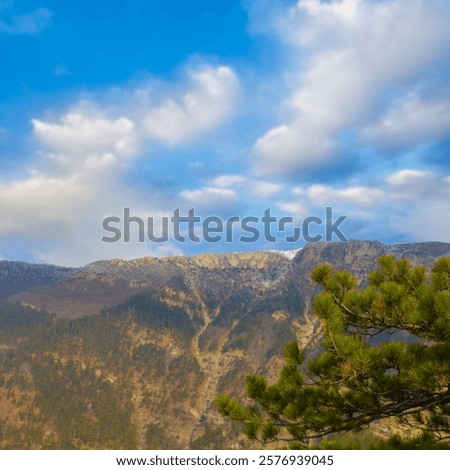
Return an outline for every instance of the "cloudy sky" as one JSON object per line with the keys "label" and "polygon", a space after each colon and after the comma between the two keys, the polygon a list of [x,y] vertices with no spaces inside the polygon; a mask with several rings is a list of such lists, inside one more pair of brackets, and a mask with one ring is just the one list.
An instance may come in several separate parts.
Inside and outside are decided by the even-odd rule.
{"label": "cloudy sky", "polygon": [[337,216],[348,216],[341,228],[347,238],[394,242],[426,240],[450,241],[450,11],[447,0],[133,0],[80,0],[71,3],[52,0],[0,0],[0,50],[2,59],[0,89],[0,258],[78,266],[97,259],[245,250],[298,248],[302,242],[287,244],[281,236],[274,242],[262,240],[254,244],[228,243],[139,243],[135,235],[130,243],[103,243],[103,218],[122,215],[125,207],[133,214],[158,221],[179,207],[182,212],[192,208],[202,217],[261,216],[267,207],[277,216],[290,216],[299,221],[309,216],[323,218],[328,205]]}

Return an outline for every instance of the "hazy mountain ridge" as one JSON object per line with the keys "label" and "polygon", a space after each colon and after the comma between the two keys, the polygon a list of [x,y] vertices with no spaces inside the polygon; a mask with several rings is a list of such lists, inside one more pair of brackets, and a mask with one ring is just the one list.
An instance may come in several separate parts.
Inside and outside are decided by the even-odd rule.
{"label": "hazy mountain ridge", "polygon": [[[157,447],[227,447],[244,445],[229,423],[224,423],[212,406],[212,399],[222,391],[242,397],[245,375],[260,372],[275,376],[281,364],[280,356],[285,343],[294,340],[313,351],[319,341],[319,325],[311,313],[311,300],[318,288],[309,279],[310,270],[322,262],[331,262],[336,269],[349,269],[361,278],[376,267],[378,256],[387,253],[408,257],[415,263],[431,264],[433,259],[450,254],[450,244],[432,243],[385,245],[375,242],[359,241],[308,245],[291,259],[278,252],[235,253],[220,255],[202,255],[194,257],[146,258],[129,261],[116,260],[96,262],[80,269],[60,272],[56,268],[47,285],[28,288],[24,282],[24,291],[6,297],[8,302],[25,304],[16,313],[23,316],[39,313],[42,317],[33,328],[13,330],[9,325],[12,313],[0,313],[6,320],[0,323],[5,330],[0,339],[0,358],[3,380],[0,384],[0,408],[9,412],[0,420],[0,446],[5,447],[63,447],[69,445],[82,448]],[[19,279],[28,279],[37,267],[22,263],[9,270],[12,279],[6,279],[6,285],[18,286]],[[58,387],[54,398],[47,386],[48,379]]]}
{"label": "hazy mountain ridge", "polygon": [[42,286],[58,282],[68,278],[76,270],[72,268],[68,268],[45,264],[31,264],[23,262],[0,260],[0,298],[13,295],[13,294],[27,290],[33,287]]}

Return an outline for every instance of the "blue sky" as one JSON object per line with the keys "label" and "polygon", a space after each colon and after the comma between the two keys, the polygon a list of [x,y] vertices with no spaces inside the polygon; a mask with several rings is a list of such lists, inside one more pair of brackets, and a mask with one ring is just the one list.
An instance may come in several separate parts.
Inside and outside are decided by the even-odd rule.
{"label": "blue sky", "polygon": [[135,235],[131,243],[102,243],[104,217],[122,215],[124,206],[142,218],[153,217],[156,223],[178,208],[187,212],[192,206],[201,217],[262,216],[266,207],[279,217],[289,216],[300,222],[309,216],[323,217],[327,206],[347,218],[341,228],[347,238],[394,242],[426,240],[450,241],[450,14],[447,0],[254,0],[184,1],[178,0],[84,1],[73,2],[0,0],[0,49],[2,60],[0,93],[0,258],[71,265],[80,265],[98,259],[265,249],[297,249],[302,243],[288,244],[281,235],[275,243],[262,240],[256,243],[138,243]]}

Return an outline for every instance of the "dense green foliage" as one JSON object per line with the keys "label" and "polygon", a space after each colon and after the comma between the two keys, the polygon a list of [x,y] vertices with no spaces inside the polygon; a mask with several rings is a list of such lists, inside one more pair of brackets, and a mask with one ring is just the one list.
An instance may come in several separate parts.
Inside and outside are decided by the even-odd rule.
{"label": "dense green foliage", "polygon": [[[247,393],[252,405],[244,405],[225,395],[219,395],[216,404],[222,414],[243,425],[243,432],[248,438],[265,443],[284,441],[292,448],[316,444],[322,440],[322,446],[338,444],[339,434],[351,431],[358,431],[392,416],[408,427],[418,430],[417,436],[405,441],[394,435],[386,442],[368,445],[373,448],[424,448],[443,447],[450,436],[450,258],[443,258],[436,261],[430,273],[422,266],[412,267],[407,260],[395,260],[391,255],[379,258],[379,268],[368,276],[366,288],[358,287],[358,280],[348,272],[334,272],[330,265],[322,265],[313,270],[312,277],[324,290],[314,298],[314,313],[321,319],[324,337],[321,352],[317,357],[306,360],[296,343],[289,344],[285,351],[285,363],[277,383],[270,385],[264,376],[248,376],[247,381]],[[342,447],[353,447],[347,442]]]}

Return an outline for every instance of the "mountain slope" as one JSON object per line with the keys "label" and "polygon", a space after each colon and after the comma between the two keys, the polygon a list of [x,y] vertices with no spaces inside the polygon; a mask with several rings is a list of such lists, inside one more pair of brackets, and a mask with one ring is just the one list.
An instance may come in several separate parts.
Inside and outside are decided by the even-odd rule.
{"label": "mountain slope", "polygon": [[245,376],[250,373],[263,373],[275,377],[281,365],[280,357],[284,344],[295,339],[312,354],[320,341],[319,325],[311,313],[311,301],[317,289],[309,279],[310,270],[319,263],[330,262],[338,269],[349,269],[362,279],[375,268],[378,256],[388,253],[430,265],[435,258],[450,254],[450,244],[434,243],[391,245],[363,241],[306,245],[292,260],[280,253],[264,252],[156,259],[146,258],[130,261],[113,260],[93,263],[82,269],[43,279],[44,286],[20,284],[36,267],[19,264],[12,271],[2,287],[7,302],[0,303],[0,370],[0,446],[18,448],[211,448],[248,446],[229,423],[225,423],[212,406],[215,396],[222,391],[242,398]]}

